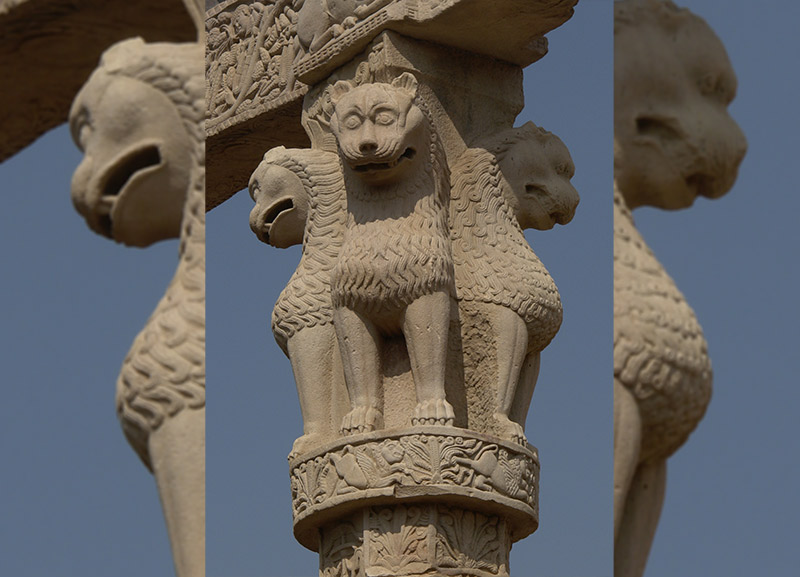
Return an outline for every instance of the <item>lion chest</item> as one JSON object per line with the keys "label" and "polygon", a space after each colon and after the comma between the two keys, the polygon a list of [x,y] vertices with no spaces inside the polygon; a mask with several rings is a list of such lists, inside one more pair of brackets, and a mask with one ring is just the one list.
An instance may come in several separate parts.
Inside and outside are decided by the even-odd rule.
{"label": "lion chest", "polygon": [[278,299],[273,310],[272,321],[273,332],[282,345],[297,332],[304,328],[332,322],[331,281],[333,269],[341,252],[346,219],[344,192],[338,188],[320,192],[312,189],[310,193],[314,196],[310,205],[309,221],[307,225],[303,253],[298,267]]}
{"label": "lion chest", "polygon": [[449,290],[452,285],[452,268],[445,210],[436,199],[435,185],[431,178],[383,189],[369,189],[358,183],[348,185],[348,219],[341,252],[333,271],[332,292],[334,306],[347,306],[354,309],[367,310],[389,306],[403,307],[423,295],[440,290]]}
{"label": "lion chest", "polygon": [[143,329],[137,336],[123,363],[117,383],[116,399],[117,411],[127,438],[146,461],[146,441],[149,434],[160,426],[164,419],[186,408],[196,409],[205,406],[205,328],[204,253],[201,245],[187,250],[169,287]]}
{"label": "lion chest", "polygon": [[631,391],[637,399],[643,426],[642,460],[653,456],[666,457],[680,447],[701,419],[710,400],[712,375],[705,338],[694,313],[679,290],[644,241],[629,216],[615,204],[614,269],[614,377]]}

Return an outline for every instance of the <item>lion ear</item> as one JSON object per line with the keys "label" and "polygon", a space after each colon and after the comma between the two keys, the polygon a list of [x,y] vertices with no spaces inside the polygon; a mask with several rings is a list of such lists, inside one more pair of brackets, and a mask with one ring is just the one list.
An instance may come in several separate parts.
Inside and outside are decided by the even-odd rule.
{"label": "lion ear", "polygon": [[416,97],[417,92],[418,82],[414,75],[408,72],[405,72],[391,82],[393,87],[407,91],[410,95],[412,99]]}
{"label": "lion ear", "polygon": [[343,81],[338,81],[329,89],[331,101],[334,107],[338,101],[341,97],[352,89],[352,85],[347,81],[341,80]]}

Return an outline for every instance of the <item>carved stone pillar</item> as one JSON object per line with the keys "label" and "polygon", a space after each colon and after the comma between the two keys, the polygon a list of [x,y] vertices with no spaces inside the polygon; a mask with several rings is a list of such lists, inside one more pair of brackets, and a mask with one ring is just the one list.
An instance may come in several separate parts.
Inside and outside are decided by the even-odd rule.
{"label": "carved stone pillar", "polygon": [[[210,54],[208,129],[209,164],[229,173],[209,176],[208,206],[224,201],[237,178],[224,158],[224,143],[241,133],[238,153],[260,139],[262,158],[249,180],[255,204],[249,223],[259,239],[278,248],[303,243],[302,261],[273,310],[272,331],[293,366],[304,420],[304,435],[295,441],[290,461],[295,536],[301,544],[320,554],[320,576],[508,575],[511,544],[533,533],[538,525],[538,456],[522,430],[538,374],[540,354],[561,326],[561,304],[555,284],[524,238],[523,228],[548,229],[571,220],[579,199],[570,182],[575,167],[558,137],[529,123],[514,129],[514,120],[523,107],[522,68],[546,54],[545,33],[569,19],[574,2],[365,1],[336,3],[308,0],[267,5],[230,2],[208,11]],[[301,123],[311,148],[296,148],[296,123]],[[254,133],[253,126],[281,127],[279,131]],[[236,21],[233,36],[221,23]]]}

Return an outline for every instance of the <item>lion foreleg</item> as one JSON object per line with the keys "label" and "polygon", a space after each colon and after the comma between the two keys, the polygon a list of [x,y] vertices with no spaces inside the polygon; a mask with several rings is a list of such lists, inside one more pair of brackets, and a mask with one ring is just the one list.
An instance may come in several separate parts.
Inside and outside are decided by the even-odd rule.
{"label": "lion foreleg", "polygon": [[642,424],[636,399],[627,388],[615,379],[614,384],[614,531],[615,540],[619,534],[623,519],[630,487],[639,462],[641,444]]}
{"label": "lion foreleg", "polygon": [[421,296],[407,306],[403,320],[403,330],[408,350],[418,403],[415,409],[412,424],[429,424],[452,425],[454,421],[454,412],[452,406],[445,399],[445,377],[451,304],[451,297],[446,291],[439,291],[432,294]]}
{"label": "lion foreleg", "polygon": [[528,354],[524,362],[520,375],[516,393],[509,416],[511,420],[516,422],[524,429],[525,423],[539,375],[541,353],[537,351]]}
{"label": "lion foreleg", "polygon": [[303,420],[303,436],[296,440],[292,449],[292,455],[298,455],[304,453],[323,442],[331,432],[330,417],[332,409],[332,385],[338,381],[333,373],[333,358],[336,335],[333,327],[330,323],[325,325],[304,328],[288,339],[287,345],[288,355],[291,361],[299,398]]}
{"label": "lion foreleg", "polygon": [[149,439],[149,453],[162,505],[172,549],[177,577],[201,577],[205,575],[205,407],[198,409],[186,408],[172,417],[166,418],[160,427],[151,433]]}
{"label": "lion foreleg", "polygon": [[614,570],[614,577],[642,577],[661,513],[665,493],[667,464],[665,459],[643,463],[639,465],[629,487],[622,521],[615,541]]}
{"label": "lion foreleg", "polygon": [[374,324],[361,314],[346,307],[338,307],[334,313],[334,324],[342,357],[346,383],[351,402],[351,411],[344,417],[341,428],[344,434],[371,431],[381,427],[383,418],[379,405],[379,394],[381,382],[379,349],[380,337]]}

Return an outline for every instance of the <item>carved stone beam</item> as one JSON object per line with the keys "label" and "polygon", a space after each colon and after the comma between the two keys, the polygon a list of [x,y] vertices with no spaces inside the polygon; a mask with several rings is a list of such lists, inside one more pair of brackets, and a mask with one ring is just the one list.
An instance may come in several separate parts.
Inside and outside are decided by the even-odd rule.
{"label": "carved stone beam", "polygon": [[[337,2],[335,6],[359,5],[350,16],[338,16],[334,8],[323,14],[313,14],[313,2],[302,3],[297,0],[274,0],[267,2],[248,0],[228,0],[207,11],[207,135],[208,167],[207,208],[211,209],[242,189],[266,150],[281,145],[293,147],[308,147],[308,139],[299,128],[303,97],[309,85],[322,80],[365,49],[381,31],[394,30],[407,36],[482,55],[494,62],[503,61],[523,67],[544,56],[547,46],[544,35],[570,18],[577,0],[373,0],[369,2]],[[297,35],[298,20],[307,23],[302,38]]]}
{"label": "carved stone beam", "polygon": [[102,52],[114,42],[139,35],[150,41],[194,41],[197,35],[195,26],[182,2],[106,0],[0,0],[0,73],[5,87],[0,93],[0,161],[11,156],[32,142],[45,132],[66,121],[72,100],[95,67]]}

